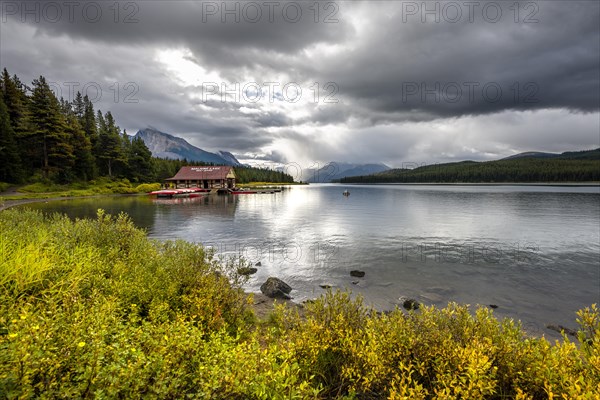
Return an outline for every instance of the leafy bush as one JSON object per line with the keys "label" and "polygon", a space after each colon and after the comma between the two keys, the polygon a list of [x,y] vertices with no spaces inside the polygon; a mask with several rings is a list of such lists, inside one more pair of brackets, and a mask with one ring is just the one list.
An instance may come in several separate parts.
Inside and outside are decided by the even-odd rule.
{"label": "leafy bush", "polygon": [[7,200],[13,200],[37,198],[66,197],[76,197],[106,194],[133,194],[146,192],[146,189],[156,190],[160,188],[160,184],[142,184],[134,187],[129,180],[125,179],[118,180],[106,178],[101,178],[88,182],[78,182],[67,185],[60,185],[53,183],[43,182],[39,182],[27,185],[18,190],[25,194],[5,196]]}
{"label": "leafy bush", "polygon": [[31,193],[42,193],[57,192],[65,190],[65,186],[52,183],[37,182],[21,187],[18,192]]}
{"label": "leafy bush", "polygon": [[137,193],[146,193],[158,190],[160,190],[162,184],[158,183],[149,184],[145,183],[147,184],[142,184],[138,185],[135,189]]}
{"label": "leafy bush", "polygon": [[482,398],[489,399],[517,398],[522,399],[563,398],[597,399],[600,394],[600,315],[595,304],[577,313],[580,328],[577,344],[565,338],[553,345],[543,338],[531,338],[512,320],[497,321],[489,309],[481,308],[471,313],[467,307],[451,303],[444,310],[425,306],[419,312],[378,314],[364,306],[360,298],[352,300],[348,292],[330,292],[306,306],[304,318],[296,310],[279,306],[268,322],[256,323],[248,306],[248,298],[240,289],[244,281],[235,271],[246,263],[238,259],[220,260],[201,246],[180,241],[162,243],[148,239],[125,215],[109,216],[100,211],[96,219],[72,221],[61,215],[46,216],[34,211],[7,210],[0,213],[0,398],[134,398],[143,397],[176,398],[291,399],[316,398],[376,399]]}
{"label": "leafy bush", "polygon": [[314,382],[319,384],[325,397],[410,399],[441,398],[487,399],[512,398],[597,398],[600,393],[600,317],[596,305],[578,312],[581,328],[578,345],[571,343],[565,335],[562,342],[551,345],[545,338],[529,338],[518,324],[509,319],[499,322],[488,308],[478,308],[472,316],[467,306],[452,304],[441,310],[426,306],[418,313],[397,310],[389,314],[379,314],[365,308],[360,298],[352,300],[347,292],[330,293],[306,306],[306,316],[304,320],[284,309],[279,309],[274,320],[283,345],[287,346],[299,364],[304,377],[314,376]]}
{"label": "leafy bush", "polygon": [[9,189],[12,185],[12,184],[1,182],[0,183],[0,192],[3,192]]}

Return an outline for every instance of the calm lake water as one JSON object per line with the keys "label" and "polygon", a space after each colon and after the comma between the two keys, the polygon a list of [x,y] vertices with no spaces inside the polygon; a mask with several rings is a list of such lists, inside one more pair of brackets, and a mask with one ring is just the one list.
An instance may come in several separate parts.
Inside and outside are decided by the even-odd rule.
{"label": "calm lake water", "polygon": [[[494,314],[520,319],[528,331],[556,338],[556,334],[544,328],[549,323],[575,327],[575,311],[600,300],[600,187],[379,185],[345,186],[330,184],[315,185],[293,187],[280,193],[230,196],[211,196],[195,199],[158,200],[143,196],[95,198],[32,204],[26,206],[49,212],[64,212],[73,217],[93,217],[99,207],[111,213],[128,212],[137,225],[147,229],[149,236],[160,240],[183,239],[213,247],[222,255],[242,255],[253,263],[260,261],[262,265],[247,285],[247,290],[258,292],[261,284],[269,276],[280,277],[294,288],[292,294],[296,301],[313,298],[324,292],[319,285],[328,284],[335,288],[348,288],[363,295],[367,303],[381,309],[392,309],[402,296],[413,297],[423,303],[444,306],[449,301],[472,304],[499,305]],[[354,269],[366,271],[365,278],[352,278],[349,272]],[[346,187],[352,193],[347,198],[341,195]]]}

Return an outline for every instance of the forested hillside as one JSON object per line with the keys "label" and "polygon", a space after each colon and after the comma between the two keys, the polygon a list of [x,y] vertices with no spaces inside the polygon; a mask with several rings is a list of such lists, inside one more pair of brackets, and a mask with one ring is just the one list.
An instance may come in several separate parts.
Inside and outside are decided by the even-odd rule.
{"label": "forested hillside", "polygon": [[585,182],[600,181],[600,148],[596,150],[564,153],[553,158],[518,158],[484,162],[465,161],[456,163],[439,164],[424,166],[413,169],[394,169],[373,175],[348,177],[341,180],[342,183],[468,183],[551,182]]}
{"label": "forested hillside", "polygon": [[[11,76],[5,68],[0,79],[0,182],[16,183],[44,181],[58,183],[86,182],[101,177],[128,179],[133,182],[156,182],[172,176],[184,165],[207,165],[203,163],[154,158],[142,139],[129,136],[125,130],[121,130],[110,111],[95,110],[89,98],[78,92],[72,102],[56,98],[45,78],[41,76],[33,81],[31,87],[26,85],[15,75]],[[281,172],[254,168],[235,167],[241,183],[256,181],[267,182],[292,182],[294,178]]]}

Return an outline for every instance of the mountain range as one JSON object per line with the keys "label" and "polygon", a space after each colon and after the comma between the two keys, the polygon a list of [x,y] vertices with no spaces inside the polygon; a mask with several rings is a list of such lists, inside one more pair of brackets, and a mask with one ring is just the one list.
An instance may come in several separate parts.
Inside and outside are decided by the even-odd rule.
{"label": "mountain range", "polygon": [[[503,180],[510,179],[517,181],[529,178],[522,176],[524,168],[529,171],[532,179],[543,180],[549,166],[533,164],[505,164],[519,162],[523,160],[554,160],[561,163],[559,168],[567,168],[564,162],[570,160],[600,160],[600,149],[585,151],[574,151],[559,153],[537,152],[533,151],[516,154],[496,161],[480,162],[465,161],[457,163],[439,164],[409,170],[403,169],[393,169],[382,163],[361,164],[341,162],[331,162],[320,168],[306,169],[302,171],[301,180],[310,183],[341,182],[394,182],[442,181]],[[137,132],[134,137],[141,138],[155,157],[196,161],[220,165],[245,166],[231,153],[227,151],[209,152],[192,145],[182,138],[148,127]],[[582,179],[597,180],[593,165],[585,165],[586,172],[581,171],[568,173],[553,171],[553,177],[577,181]],[[508,167],[522,171],[520,176],[507,172]],[[489,169],[494,169],[496,173],[490,174]]]}
{"label": "mountain range", "polygon": [[[221,165],[244,166],[231,152],[221,150],[215,153],[207,151],[192,145],[184,139],[158,130],[152,127],[139,130],[133,137],[141,138],[146,145],[155,157],[193,161],[197,161]],[[337,162],[331,162],[321,168],[309,169],[304,170],[300,178],[302,181],[314,183],[329,182],[336,179],[341,179],[348,176],[361,175],[368,175],[388,170],[390,168],[383,164],[360,164]]]}
{"label": "mountain range", "polygon": [[591,150],[573,151],[569,151],[561,153],[557,153],[539,152],[532,151],[519,153],[502,159],[500,160],[509,160],[526,158],[547,159],[557,158],[564,159],[570,159],[574,160],[579,159],[589,159],[591,160],[600,158],[600,148]]}
{"label": "mountain range", "polygon": [[182,138],[163,132],[151,127],[138,131],[133,137],[141,138],[151,152],[153,156],[160,158],[179,159],[185,159],[189,161],[196,161],[221,165],[243,166],[243,164],[238,161],[234,155],[227,151],[220,151],[216,153],[209,152],[192,145]]}
{"label": "mountain range", "polygon": [[384,164],[360,164],[340,162],[330,162],[323,167],[318,169],[308,169],[304,170],[302,180],[311,183],[327,183],[347,177],[353,176],[370,175],[389,170],[391,168]]}
{"label": "mountain range", "polygon": [[395,169],[373,174],[347,177],[339,180],[343,183],[539,183],[578,182],[600,182],[600,147],[598,149],[557,153],[527,152],[514,155],[500,160],[476,162],[472,161],[466,161],[427,165],[412,169]]}

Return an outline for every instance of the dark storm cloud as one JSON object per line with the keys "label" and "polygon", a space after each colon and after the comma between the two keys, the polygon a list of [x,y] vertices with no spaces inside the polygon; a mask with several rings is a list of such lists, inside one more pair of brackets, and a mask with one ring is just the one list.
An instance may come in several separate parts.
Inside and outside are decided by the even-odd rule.
{"label": "dark storm cloud", "polygon": [[407,17],[403,12],[402,2],[390,4],[375,20],[394,21],[398,23],[385,23],[385,28],[374,30],[364,46],[360,45],[355,50],[324,66],[320,75],[335,80],[343,96],[372,110],[390,113],[401,111],[422,111],[431,118],[490,113],[510,109],[563,108],[586,111],[596,111],[599,107],[600,78],[598,73],[600,41],[598,21],[600,2],[586,2],[536,1],[535,22],[517,24],[509,13],[512,2],[491,2],[501,6],[504,17],[494,24],[476,13],[472,23],[465,18],[457,23],[445,22],[443,17],[437,24],[431,16],[424,24],[419,15]]}
{"label": "dark storm cloud", "polygon": [[339,21],[333,24],[323,23],[326,16],[315,17],[314,4],[300,1],[227,1],[176,1],[78,1],[72,6],[64,6],[70,2],[56,2],[61,18],[55,18],[54,6],[47,9],[42,1],[8,2],[16,5],[14,11],[12,6],[4,6],[3,18],[19,21],[34,25],[41,32],[58,37],[64,35],[93,42],[103,42],[118,45],[185,46],[193,50],[205,65],[222,69],[245,67],[252,68],[269,60],[256,59],[256,52],[270,52],[274,54],[293,54],[303,49],[308,43],[336,41],[351,27]]}
{"label": "dark storm cloud", "polygon": [[[435,118],[496,112],[506,109],[564,108],[587,111],[598,110],[600,85],[598,71],[600,40],[598,24],[600,3],[557,1],[520,2],[518,16],[513,1],[481,1],[470,7],[460,2],[380,2],[368,4],[339,2],[334,17],[337,23],[323,23],[327,13],[322,9],[316,23],[312,2],[274,2],[270,8],[262,2],[235,1],[231,2],[148,1],[144,2],[123,2],[117,7],[111,2],[88,2],[100,6],[102,18],[92,23],[96,7],[85,8],[86,1],[74,9],[72,22],[66,16],[53,23],[50,15],[42,15],[35,27],[40,32],[56,36],[66,35],[74,39],[130,46],[137,45],[185,46],[193,52],[191,59],[209,69],[216,68],[227,80],[236,81],[243,70],[260,75],[268,71],[286,70],[299,80],[309,77],[324,82],[336,82],[341,94],[351,102],[371,110],[387,112],[421,110]],[[347,44],[349,49],[319,62],[302,56],[301,51],[316,43]],[[358,24],[374,25],[361,35],[351,26],[352,12],[365,12]],[[3,16],[12,20],[24,17],[15,11]]]}
{"label": "dark storm cloud", "polygon": [[[150,124],[185,138],[206,149],[225,149],[240,153],[260,153],[283,159],[289,154],[343,162],[343,155],[364,161],[381,160],[387,162],[414,154],[439,154],[439,158],[470,155],[475,159],[520,149],[533,151],[547,145],[549,139],[576,148],[598,143],[597,124],[584,113],[598,113],[600,85],[600,2],[584,1],[485,1],[451,1],[311,2],[277,1],[272,15],[262,1],[225,2],[232,13],[222,15],[224,2],[174,1],[78,2],[71,19],[62,2],[2,2],[0,33],[0,64],[27,82],[42,74],[57,84],[68,99],[68,82],[99,85],[103,94],[95,103],[97,109],[110,110],[130,134]],[[201,97],[201,83],[216,76],[228,84],[249,82],[294,82],[303,87],[303,99],[312,98],[314,84],[319,84],[319,100],[288,105],[280,99],[272,103]],[[184,49],[185,60],[200,67],[193,82],[185,81],[162,60],[157,59],[158,51]],[[558,127],[568,120],[579,129],[573,140],[561,139]],[[489,130],[489,122],[502,114],[506,131]],[[337,88],[333,103],[324,102],[328,82]],[[482,133],[462,137],[459,130],[477,126]],[[62,18],[55,20],[50,3],[61,5]],[[435,132],[440,123],[449,129],[444,135]],[[279,141],[285,141],[287,148],[271,149]],[[297,6],[301,7],[301,17],[293,23]],[[96,7],[100,7],[102,16],[94,22]],[[260,6],[262,15],[258,18],[253,4]],[[456,122],[457,118],[470,122],[469,127]],[[339,145],[351,141],[352,148]]]}

